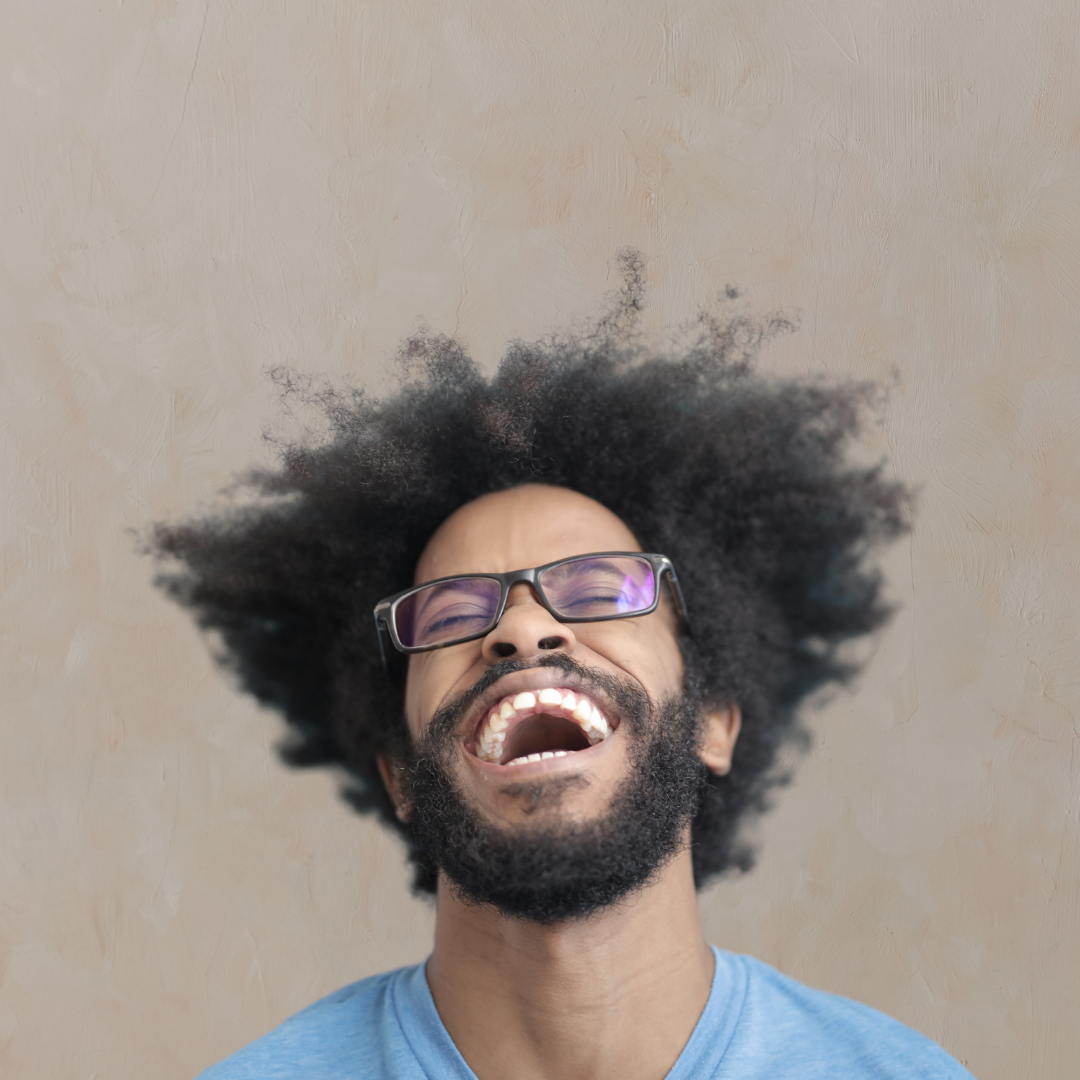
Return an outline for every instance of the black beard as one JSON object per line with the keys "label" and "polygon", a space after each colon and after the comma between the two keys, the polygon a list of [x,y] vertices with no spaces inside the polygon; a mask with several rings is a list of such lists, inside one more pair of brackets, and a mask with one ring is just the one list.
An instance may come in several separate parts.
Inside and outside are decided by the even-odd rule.
{"label": "black beard", "polygon": [[[585,667],[563,654],[553,654],[532,665],[509,660],[494,665],[476,685],[437,713],[409,757],[403,776],[405,793],[412,807],[408,827],[418,861],[430,871],[441,871],[459,897],[468,902],[496,907],[504,915],[547,925],[583,917],[613,905],[648,884],[682,846],[705,783],[705,768],[697,754],[700,735],[699,711],[682,695],[653,708],[641,689]],[[559,668],[604,691],[619,711],[622,735],[629,740],[630,771],[603,817],[585,824],[545,824],[506,830],[487,821],[464,798],[448,766],[453,752],[460,744],[460,721],[479,695],[509,672],[540,666]],[[573,779],[521,782],[517,794],[535,808],[559,799]]]}

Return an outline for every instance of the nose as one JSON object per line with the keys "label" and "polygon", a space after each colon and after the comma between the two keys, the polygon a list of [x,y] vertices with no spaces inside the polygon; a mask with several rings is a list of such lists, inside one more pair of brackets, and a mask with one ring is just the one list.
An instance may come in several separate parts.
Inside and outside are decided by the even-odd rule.
{"label": "nose", "polygon": [[558,621],[543,607],[531,586],[525,583],[518,583],[510,589],[503,615],[499,623],[483,640],[482,655],[486,662],[491,663],[510,658],[526,660],[544,653],[555,651],[572,652],[576,644],[576,638],[568,625]]}

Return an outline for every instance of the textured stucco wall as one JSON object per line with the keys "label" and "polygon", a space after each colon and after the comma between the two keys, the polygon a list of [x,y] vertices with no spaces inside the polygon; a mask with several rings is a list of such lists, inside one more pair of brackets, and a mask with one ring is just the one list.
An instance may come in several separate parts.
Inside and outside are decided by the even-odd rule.
{"label": "textured stucco wall", "polygon": [[509,337],[532,337],[596,310],[619,246],[636,245],[650,261],[652,330],[682,320],[732,282],[752,310],[801,313],[801,332],[776,342],[761,360],[764,370],[892,382],[892,402],[867,442],[921,491],[916,529],[887,559],[891,593],[903,606],[858,688],[811,713],[816,743],[762,828],[760,868],[705,895],[704,920],[714,942],[753,953],[812,984],[864,999],[940,1040],[982,1080],[1072,1080],[1080,1067],[1080,687],[1078,683],[1080,400],[1080,64],[1076,0],[706,0],[358,2],[354,0],[6,0],[0,18],[0,318],[3,502],[0,691],[0,1074],[12,1077],[186,1078],[336,985],[425,955],[432,913],[408,897],[396,843],[339,806],[331,777],[287,773],[272,756],[279,723],[233,692],[187,619],[154,592],[129,530],[206,507],[237,470],[270,457],[259,436],[278,411],[264,371],[275,364],[378,381],[397,340],[420,321],[458,336],[489,366]]}

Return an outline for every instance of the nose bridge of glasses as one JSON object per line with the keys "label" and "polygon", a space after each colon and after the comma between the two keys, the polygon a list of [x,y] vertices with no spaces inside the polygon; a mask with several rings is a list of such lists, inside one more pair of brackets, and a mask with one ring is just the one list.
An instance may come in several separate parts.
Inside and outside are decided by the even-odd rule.
{"label": "nose bridge of glasses", "polygon": [[510,583],[507,592],[504,613],[514,607],[519,607],[525,605],[534,605],[542,610],[546,610],[540,598],[537,585],[534,577],[527,578],[521,577]]}
{"label": "nose bridge of glasses", "polygon": [[496,624],[488,632],[484,646],[485,656],[490,650],[493,657],[502,658],[512,655],[525,656],[554,649],[572,649],[575,638],[573,634],[540,598],[534,570],[508,581],[504,608]]}

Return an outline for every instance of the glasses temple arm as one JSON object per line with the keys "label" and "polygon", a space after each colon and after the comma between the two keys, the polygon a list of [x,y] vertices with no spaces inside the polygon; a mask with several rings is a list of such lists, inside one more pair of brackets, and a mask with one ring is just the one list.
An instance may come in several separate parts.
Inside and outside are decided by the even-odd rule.
{"label": "glasses temple arm", "polygon": [[376,613],[375,619],[381,662],[384,673],[389,680],[390,677],[389,666],[386,653],[384,641],[384,620]]}
{"label": "glasses temple arm", "polygon": [[681,618],[688,633],[691,629],[682,592],[673,566],[669,563],[663,567],[661,574],[667,577],[669,585],[678,614]]}

